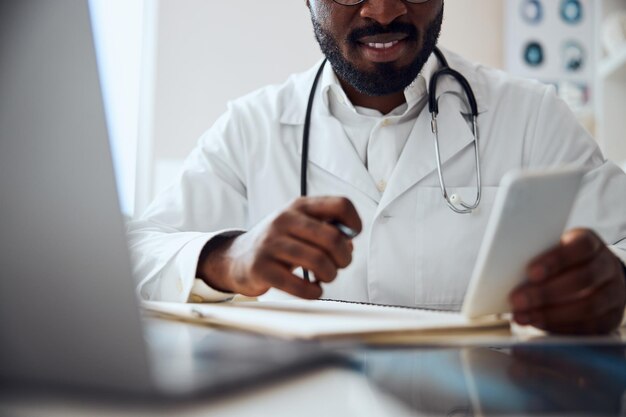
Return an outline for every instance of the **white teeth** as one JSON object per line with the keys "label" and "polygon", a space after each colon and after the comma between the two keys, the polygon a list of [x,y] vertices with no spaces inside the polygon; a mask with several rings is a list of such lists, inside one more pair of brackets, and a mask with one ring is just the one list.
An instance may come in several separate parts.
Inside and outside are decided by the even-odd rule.
{"label": "white teeth", "polygon": [[377,49],[386,49],[390,48],[399,43],[399,41],[391,41],[393,42],[383,43],[368,43],[368,46]]}

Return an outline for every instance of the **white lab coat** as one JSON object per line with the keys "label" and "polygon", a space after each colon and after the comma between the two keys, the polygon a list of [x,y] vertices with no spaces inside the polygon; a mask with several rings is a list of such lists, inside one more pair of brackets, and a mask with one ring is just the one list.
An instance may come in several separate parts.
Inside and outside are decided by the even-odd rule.
{"label": "white lab coat", "polygon": [[[594,142],[550,86],[511,77],[499,71],[474,64],[446,51],[451,66],[465,75],[475,92],[480,114],[478,119],[483,181],[481,205],[470,215],[455,214],[446,206],[439,187],[428,108],[421,113],[382,195],[336,119],[331,116],[318,91],[312,114],[308,183],[310,195],[344,195],[354,203],[363,221],[363,232],[354,241],[353,263],[331,284],[323,286],[325,298],[450,309],[460,308],[501,178],[511,169],[548,167],[567,163],[587,167],[589,171],[568,227],[581,226],[594,228],[626,260],[626,175],[611,162],[607,162]],[[160,195],[141,218],[130,225],[129,234],[143,298],[186,302],[192,287],[199,251],[213,235],[230,230],[246,230],[280,210],[299,195],[301,140],[308,96],[317,66],[308,71],[291,77],[283,85],[267,87],[229,104],[228,110],[202,138],[184,165],[184,171],[176,184]],[[466,201],[473,201],[475,168],[471,131],[465,116],[467,110],[459,97],[461,88],[448,77],[439,83],[439,122],[442,159],[448,190],[462,195]],[[280,296],[276,290],[267,297]]]}

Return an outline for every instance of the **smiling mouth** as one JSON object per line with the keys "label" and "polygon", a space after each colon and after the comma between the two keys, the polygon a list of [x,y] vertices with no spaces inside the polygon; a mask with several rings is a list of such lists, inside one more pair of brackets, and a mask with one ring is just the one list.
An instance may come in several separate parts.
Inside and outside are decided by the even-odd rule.
{"label": "smiling mouth", "polygon": [[379,63],[396,61],[404,54],[409,36],[403,33],[386,33],[370,36],[365,36],[359,39],[358,42],[361,46],[361,50],[365,58],[370,61]]}
{"label": "smiling mouth", "polygon": [[371,48],[375,50],[382,51],[393,49],[397,45],[406,40],[409,37],[405,34],[399,33],[388,33],[386,34],[382,34],[371,36],[367,36],[360,38],[358,42],[362,45],[366,47]]}
{"label": "smiling mouth", "polygon": [[369,36],[364,36],[357,40],[361,43],[369,46],[376,47],[374,46],[381,47],[387,45],[392,45],[397,43],[408,38],[408,35],[403,33],[384,33],[386,34],[381,34]]}
{"label": "smiling mouth", "polygon": [[393,42],[383,43],[366,43],[365,45],[372,48],[377,49],[383,50],[385,49],[389,49],[398,44],[401,41],[391,41]]}

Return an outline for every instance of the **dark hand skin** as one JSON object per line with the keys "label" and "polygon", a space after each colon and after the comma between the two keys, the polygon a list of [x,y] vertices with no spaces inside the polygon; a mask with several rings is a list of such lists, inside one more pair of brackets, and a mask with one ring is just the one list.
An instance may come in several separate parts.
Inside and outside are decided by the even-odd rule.
{"label": "dark hand skin", "polygon": [[[254,297],[264,294],[271,288],[276,288],[298,297],[306,299],[318,299],[322,294],[321,283],[330,283],[335,279],[340,268],[344,268],[351,263],[353,246],[351,240],[328,222],[335,220],[360,233],[362,227],[361,221],[353,204],[344,197],[304,197],[296,200],[276,216],[259,224],[249,231],[235,238],[226,239],[201,260],[198,267],[199,276],[212,288]],[[307,282],[292,273],[298,267],[306,268],[315,275],[316,282]]]}
{"label": "dark hand skin", "polygon": [[527,270],[528,281],[512,292],[510,299],[513,309],[513,319],[521,325],[530,325],[550,332],[565,334],[603,334],[611,332],[620,326],[626,304],[626,282],[622,263],[593,231],[586,229],[576,229],[563,234],[560,245],[540,256],[530,263]]}

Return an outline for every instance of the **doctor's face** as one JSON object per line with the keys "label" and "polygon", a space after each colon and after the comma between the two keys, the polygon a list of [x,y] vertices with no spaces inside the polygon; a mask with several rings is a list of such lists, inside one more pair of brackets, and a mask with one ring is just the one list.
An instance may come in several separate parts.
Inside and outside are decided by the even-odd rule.
{"label": "doctor's face", "polygon": [[435,47],[440,33],[443,17],[443,0],[430,0],[423,3],[413,3],[403,0],[369,0],[350,6],[339,4],[333,0],[308,0],[316,39],[340,79],[362,93],[371,96],[384,96],[402,91],[416,78]]}

